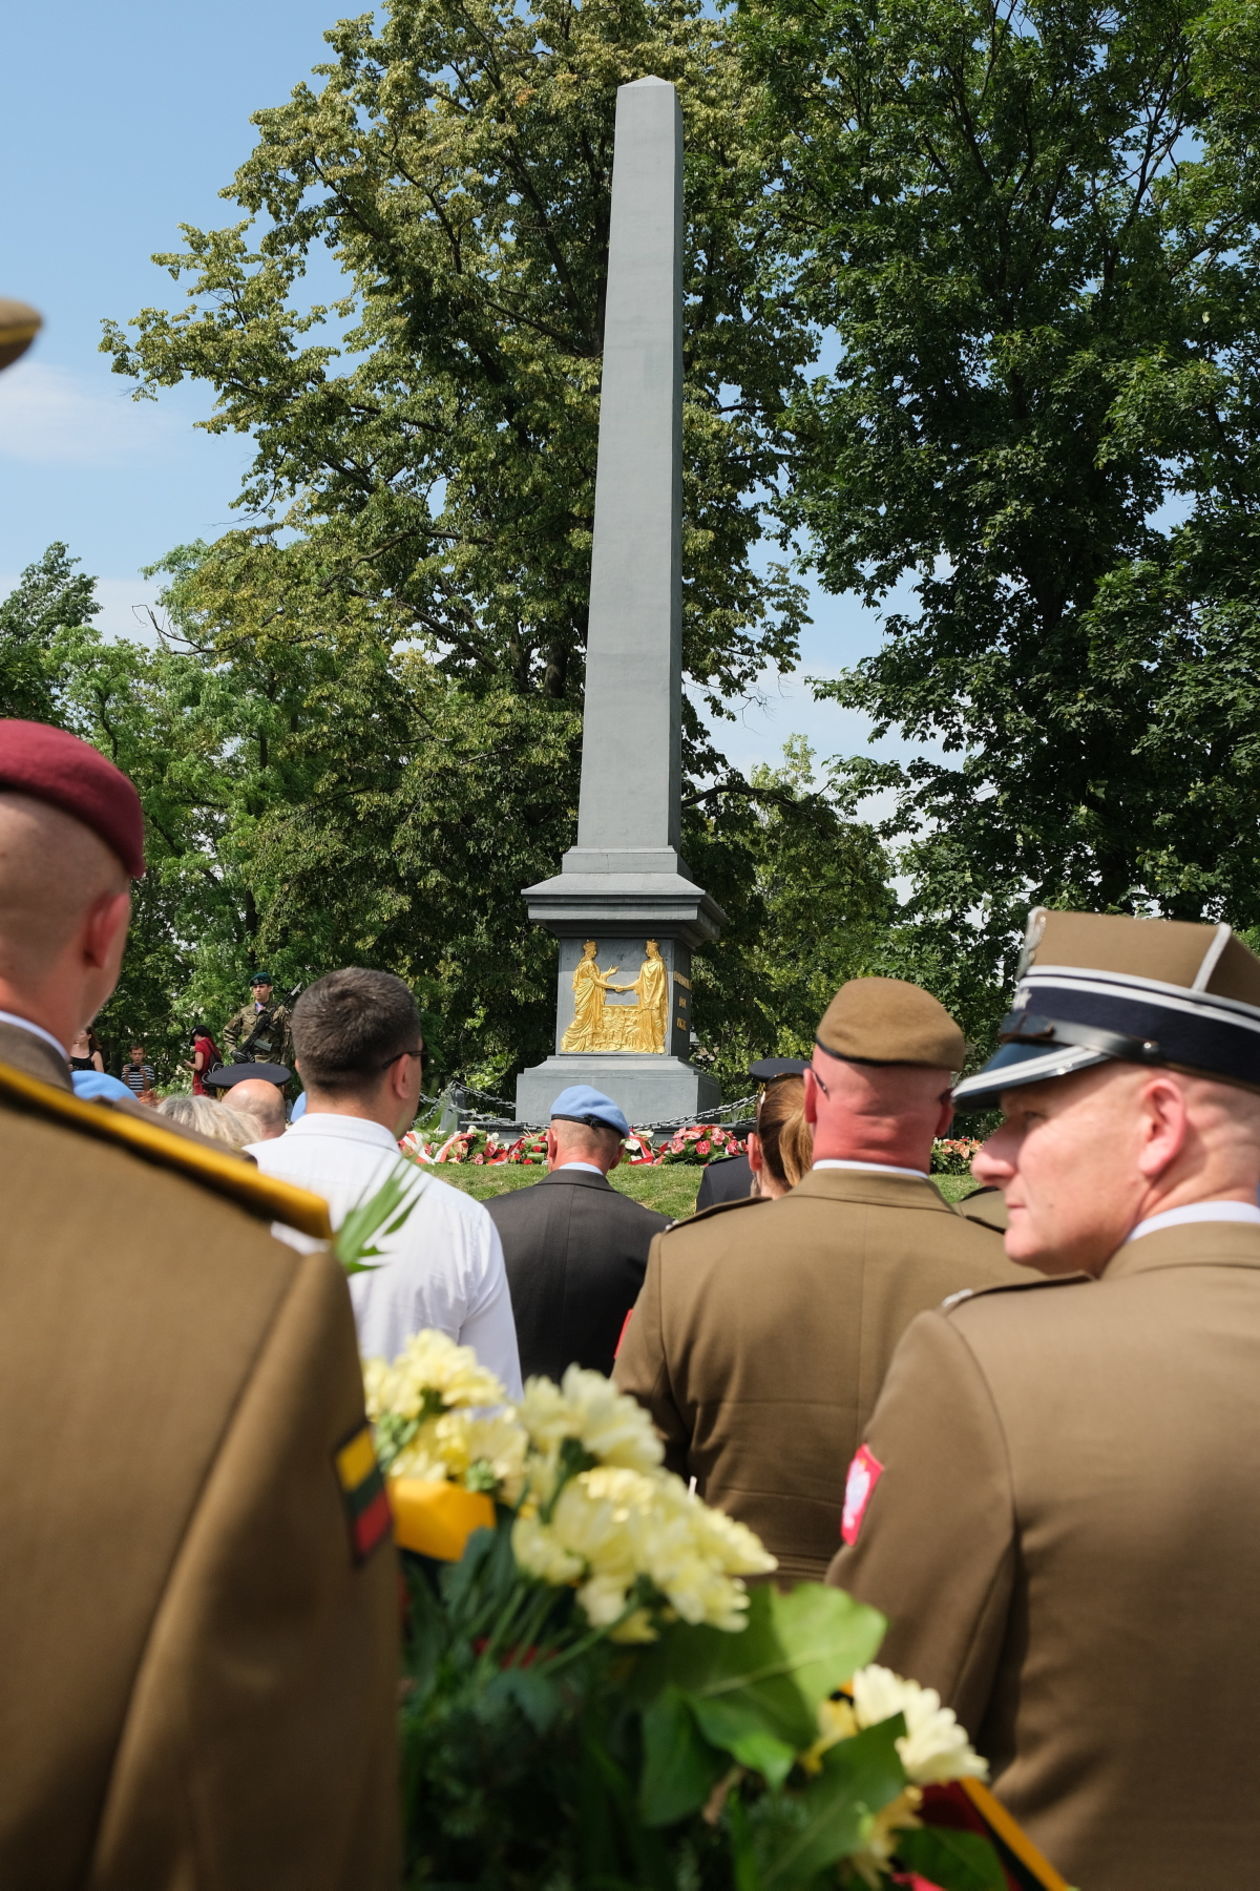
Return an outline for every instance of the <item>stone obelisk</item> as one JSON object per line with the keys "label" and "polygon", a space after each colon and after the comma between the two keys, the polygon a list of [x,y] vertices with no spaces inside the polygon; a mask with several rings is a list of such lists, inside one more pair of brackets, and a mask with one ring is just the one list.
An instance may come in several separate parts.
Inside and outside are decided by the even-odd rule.
{"label": "stone obelisk", "polygon": [[725,915],[693,881],[680,855],[682,384],[682,118],[675,87],[654,77],[619,87],[617,99],[577,846],[566,852],[559,875],[525,890],[529,915],[559,938],[556,1052],[518,1079],[517,1110],[523,1122],[544,1122],[556,1093],[573,1082],[589,1082],[615,1097],[634,1123],[668,1121],[717,1105],[717,1085],[688,1064],[691,1032],[691,950],[717,936]]}

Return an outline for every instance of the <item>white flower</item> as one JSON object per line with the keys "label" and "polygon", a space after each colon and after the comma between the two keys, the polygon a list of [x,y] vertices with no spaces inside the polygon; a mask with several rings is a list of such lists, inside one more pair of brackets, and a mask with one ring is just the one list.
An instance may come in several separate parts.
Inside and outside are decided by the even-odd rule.
{"label": "white flower", "polygon": [[658,1469],[647,1472],[603,1464],[569,1479],[560,1491],[545,1525],[533,1511],[519,1519],[513,1541],[519,1562],[542,1580],[556,1584],[577,1583],[577,1600],[593,1627],[610,1629],[618,1640],[647,1640],[653,1632],[650,1615],[640,1608],[614,1628],[630,1607],[636,1586],[644,1578],[670,1612],[687,1620],[734,1632],[743,1626],[748,1596],[739,1576],[775,1566],[751,1531],[708,1509],[677,1477]]}
{"label": "white flower", "polygon": [[905,1717],[906,1733],[896,1741],[896,1748],[910,1781],[919,1786],[970,1777],[987,1778],[988,1764],[974,1752],[953,1710],[942,1705],[938,1692],[905,1679],[874,1663],[856,1672],[851,1683],[854,1711],[860,1728],[870,1727],[901,1713]]}
{"label": "white flower", "polygon": [[566,1370],[559,1388],[546,1379],[530,1378],[518,1413],[536,1449],[544,1453],[556,1451],[570,1437],[601,1464],[648,1472],[660,1464],[664,1450],[645,1411],[635,1400],[620,1392],[604,1375],[573,1365]]}
{"label": "white flower", "polygon": [[440,1331],[428,1329],[415,1334],[401,1354],[391,1363],[374,1358],[363,1363],[369,1415],[374,1421],[387,1414],[402,1418],[417,1418],[437,1406],[497,1408],[506,1404],[506,1390],[496,1376],[480,1365],[472,1348],[460,1346]]}
{"label": "white flower", "polygon": [[583,1562],[561,1544],[553,1531],[534,1517],[518,1515],[512,1526],[512,1546],[515,1559],[520,1568],[537,1579],[552,1586],[563,1586],[577,1582],[583,1574]]}

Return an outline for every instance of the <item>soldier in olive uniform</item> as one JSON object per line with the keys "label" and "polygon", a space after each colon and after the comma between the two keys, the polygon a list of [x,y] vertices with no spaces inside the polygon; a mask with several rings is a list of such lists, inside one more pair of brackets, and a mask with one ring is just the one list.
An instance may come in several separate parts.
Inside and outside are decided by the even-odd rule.
{"label": "soldier in olive uniform", "polygon": [[0,1270],[0,1611],[6,1653],[0,1707],[0,1885],[54,1891],[162,1891],[213,1884],[237,1891],[393,1891],[398,1884],[395,1733],[398,1610],[388,1505],[371,1448],[346,1279],[326,1251],[300,1255],[269,1234],[275,1220],[327,1237],[323,1201],[265,1176],[232,1152],[173,1136],[160,1120],[72,1095],[65,1047],[107,999],[118,977],[130,908],[129,881],[144,871],[141,805],[130,782],[88,743],[42,724],[0,720]]}
{"label": "soldier in olive uniform", "polygon": [[805,1073],[807,1118],[814,1124],[813,1169],[780,1199],[754,1198],[717,1206],[655,1237],[643,1287],[618,1355],[614,1379],[649,1410],[664,1441],[669,1468],[696,1477],[701,1495],[758,1531],[786,1578],[821,1577],[839,1541],[841,1492],[831,1454],[843,1440],[856,1449],[897,1339],[916,1314],[954,1292],[1018,1278],[995,1234],[950,1208],[929,1178],[933,1139],[949,1125],[951,1075],[964,1061],[963,1034],[933,996],[901,980],[857,979],[840,989],[819,1026],[812,1064]]}
{"label": "soldier in olive uniform", "polygon": [[975,1174],[1007,1197],[1007,1253],[1034,1272],[1024,1287],[978,1294],[917,1319],[901,1342],[850,1472],[835,1581],[891,1618],[880,1660],[941,1692],[992,1764],[995,1792],[1067,1879],[1103,1891],[1173,1891],[1256,1882],[1260,1846],[1256,1704],[1260,1696],[1260,1526],[1254,1490],[1260,1443],[1260,961],[1224,926],[1063,912],[1034,913],[1024,971],[994,1059],[958,1088],[960,1102],[1002,1106],[1005,1120],[974,1160]]}
{"label": "soldier in olive uniform", "polygon": [[225,1061],[230,1064],[271,1062],[291,1066],[290,1031],[290,1012],[284,1004],[272,1002],[272,982],[269,973],[257,970],[250,979],[252,999],[231,1016],[223,1030]]}

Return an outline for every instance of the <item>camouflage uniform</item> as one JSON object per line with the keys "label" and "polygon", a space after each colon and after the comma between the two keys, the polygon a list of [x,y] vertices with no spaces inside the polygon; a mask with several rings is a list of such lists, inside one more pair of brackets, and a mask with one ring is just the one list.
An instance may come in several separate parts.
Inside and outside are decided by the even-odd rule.
{"label": "camouflage uniform", "polygon": [[[242,1061],[291,1063],[289,1052],[290,1026],[290,1011],[284,1004],[271,1003],[259,1011],[252,999],[235,1012],[224,1027],[222,1038],[225,1062],[229,1063]],[[243,1056],[240,1049],[256,1031],[253,1044],[247,1055]]]}

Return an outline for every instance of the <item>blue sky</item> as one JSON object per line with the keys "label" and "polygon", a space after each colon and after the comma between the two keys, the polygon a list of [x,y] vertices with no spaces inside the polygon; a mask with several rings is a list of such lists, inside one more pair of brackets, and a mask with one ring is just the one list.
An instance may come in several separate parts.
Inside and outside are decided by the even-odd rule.
{"label": "blue sky", "polygon": [[[0,148],[6,180],[0,292],[34,303],[45,314],[46,330],[28,356],[0,378],[0,596],[53,539],[61,539],[99,581],[102,628],[127,635],[154,590],[138,574],[176,543],[215,535],[233,521],[231,507],[248,455],[248,441],[197,431],[209,397],[196,387],[168,391],[158,403],[135,403],[98,348],[102,318],[125,320],[143,306],[170,306],[184,291],[149,261],[152,252],[178,248],[180,221],[209,227],[231,220],[231,208],[217,194],[252,147],[251,111],[281,101],[325,54],[321,33],[336,15],[332,0],[220,0],[213,8],[132,0],[123,10],[68,0],[56,9],[20,8],[8,17],[0,89]],[[859,718],[811,700],[803,675],[832,674],[876,646],[879,628],[854,602],[818,596],[798,676],[763,679],[765,706],[750,705],[722,737],[727,754],[740,766],[777,758],[788,734],[804,732],[822,756],[861,749],[867,733]]]}

